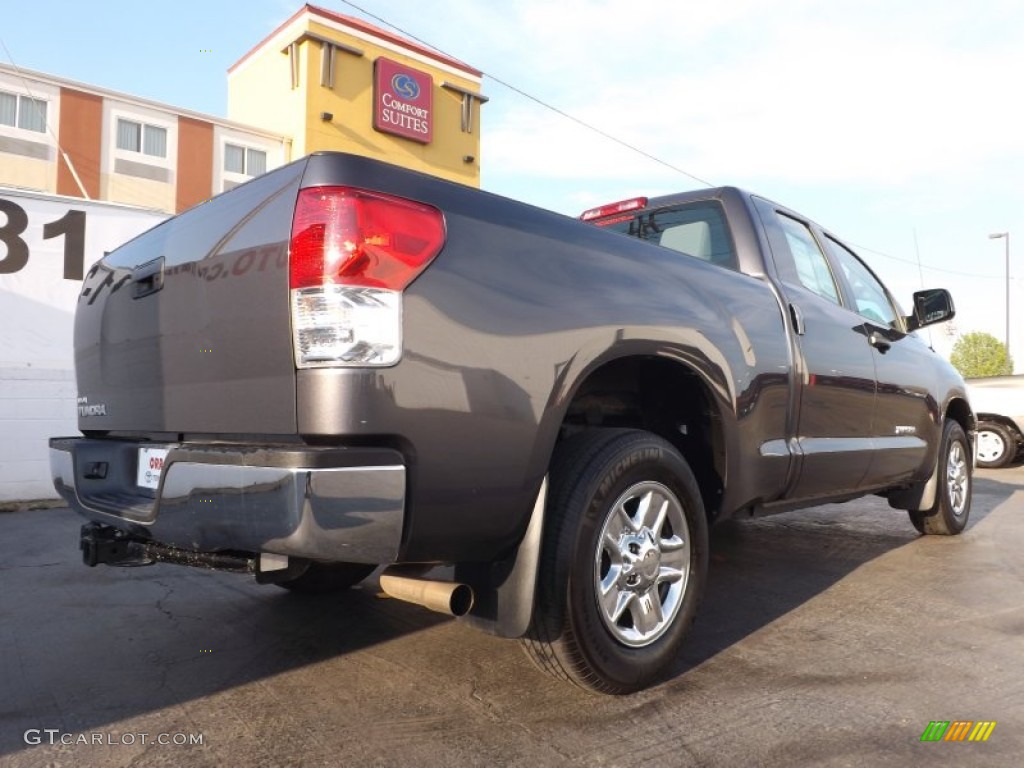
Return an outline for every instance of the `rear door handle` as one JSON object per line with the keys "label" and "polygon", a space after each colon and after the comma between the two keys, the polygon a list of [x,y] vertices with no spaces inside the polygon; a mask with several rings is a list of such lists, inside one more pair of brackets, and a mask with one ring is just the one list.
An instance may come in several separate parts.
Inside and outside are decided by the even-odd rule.
{"label": "rear door handle", "polygon": [[164,285],[164,256],[160,257],[137,267],[132,271],[131,280],[133,287],[133,298],[137,299],[160,291]]}
{"label": "rear door handle", "polygon": [[802,314],[798,307],[793,303],[789,303],[789,310],[794,331],[798,335],[805,335],[805,327]]}

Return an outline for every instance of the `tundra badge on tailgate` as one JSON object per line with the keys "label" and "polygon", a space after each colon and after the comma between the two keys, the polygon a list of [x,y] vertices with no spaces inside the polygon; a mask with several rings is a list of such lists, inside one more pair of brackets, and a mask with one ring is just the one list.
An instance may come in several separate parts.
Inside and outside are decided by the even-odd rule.
{"label": "tundra badge on tailgate", "polygon": [[78,415],[81,417],[100,416],[107,416],[106,403],[89,404],[87,396],[79,396],[77,402]]}

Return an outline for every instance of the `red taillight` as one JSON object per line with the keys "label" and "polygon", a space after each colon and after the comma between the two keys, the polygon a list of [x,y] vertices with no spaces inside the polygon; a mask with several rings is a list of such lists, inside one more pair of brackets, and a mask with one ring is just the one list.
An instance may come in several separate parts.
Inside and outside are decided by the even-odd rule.
{"label": "red taillight", "polygon": [[439,254],[445,240],[444,216],[435,207],[384,194],[347,187],[309,187],[300,191],[294,212],[289,261],[290,288],[305,288],[331,283],[379,288],[401,291]]}
{"label": "red taillight", "polygon": [[616,214],[643,209],[648,204],[648,198],[644,197],[637,197],[587,210],[579,217],[583,221],[593,221],[593,220]]}

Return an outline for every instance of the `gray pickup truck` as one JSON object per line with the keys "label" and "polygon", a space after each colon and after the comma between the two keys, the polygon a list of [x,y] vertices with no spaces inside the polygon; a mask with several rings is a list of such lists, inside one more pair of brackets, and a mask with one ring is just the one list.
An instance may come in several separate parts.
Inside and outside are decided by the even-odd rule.
{"label": "gray pickup truck", "polygon": [[671,664],[695,616],[707,575],[709,523],[881,494],[923,534],[959,534],[970,510],[975,422],[961,377],[913,332],[954,316],[952,300],[944,289],[917,292],[907,316],[865,264],[835,234],[769,200],[729,187],[618,203],[572,218],[358,156],[321,152],[264,175],[159,225],[96,262],[84,280],[74,323],[80,436],[50,440],[54,486],[86,519],[80,542],[88,565],[186,564],[251,573],[258,581],[304,591],[345,590],[383,564],[380,587],[391,595],[442,610],[499,636],[518,637],[539,668],[591,690],[623,694],[650,684]]}

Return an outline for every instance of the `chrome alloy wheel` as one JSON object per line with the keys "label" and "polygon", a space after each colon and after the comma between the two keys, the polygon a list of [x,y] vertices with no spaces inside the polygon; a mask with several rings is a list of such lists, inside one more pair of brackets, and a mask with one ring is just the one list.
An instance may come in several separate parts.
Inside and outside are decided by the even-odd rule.
{"label": "chrome alloy wheel", "polygon": [[947,490],[950,507],[954,514],[958,517],[964,513],[968,499],[970,478],[965,449],[961,442],[957,441],[952,443],[948,452],[946,472],[947,476]]}
{"label": "chrome alloy wheel", "polygon": [[690,534],[682,506],[674,493],[663,484],[645,480],[628,488],[611,507],[600,534],[595,554],[594,575],[597,600],[601,617],[615,639],[629,647],[644,647],[654,642],[671,626],[682,605],[691,565]]}

